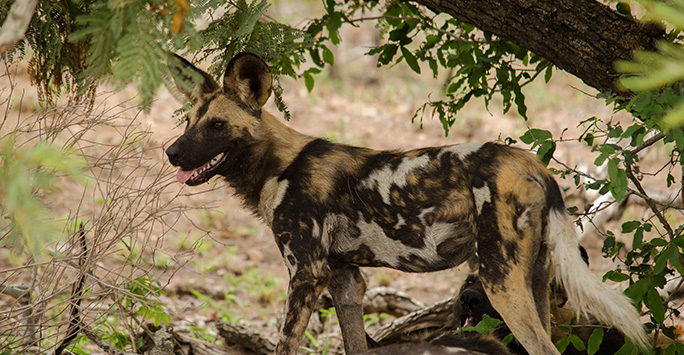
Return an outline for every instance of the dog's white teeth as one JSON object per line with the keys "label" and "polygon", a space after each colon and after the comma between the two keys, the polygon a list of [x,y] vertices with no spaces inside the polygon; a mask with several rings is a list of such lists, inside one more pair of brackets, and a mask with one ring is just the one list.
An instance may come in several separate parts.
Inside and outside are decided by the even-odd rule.
{"label": "dog's white teeth", "polygon": [[223,157],[224,153],[220,153],[214,157],[211,161],[211,163],[212,165],[216,163]]}

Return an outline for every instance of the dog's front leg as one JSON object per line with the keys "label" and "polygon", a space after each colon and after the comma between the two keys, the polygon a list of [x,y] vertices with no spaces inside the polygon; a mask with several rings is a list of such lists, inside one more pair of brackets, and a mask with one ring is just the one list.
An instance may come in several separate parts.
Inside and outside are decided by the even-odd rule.
{"label": "dog's front leg", "polygon": [[290,279],[288,294],[285,313],[285,319],[281,328],[280,337],[276,350],[276,355],[287,355],[296,354],[299,344],[303,337],[315,304],[322,291],[327,287],[331,277],[330,272],[314,272],[311,267],[304,267],[295,272]]}
{"label": "dog's front leg", "polygon": [[341,266],[339,267],[332,267],[333,276],[329,288],[330,293],[332,297],[342,332],[346,354],[355,354],[363,351],[367,349],[363,316],[362,302],[366,289],[365,281],[358,267],[354,266]]}

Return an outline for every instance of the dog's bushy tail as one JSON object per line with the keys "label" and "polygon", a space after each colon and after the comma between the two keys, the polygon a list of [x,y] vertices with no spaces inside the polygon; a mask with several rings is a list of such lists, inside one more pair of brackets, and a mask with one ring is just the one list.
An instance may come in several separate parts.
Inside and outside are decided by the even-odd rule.
{"label": "dog's bushy tail", "polygon": [[[552,266],[555,280],[561,284],[565,290],[569,299],[577,310],[585,314],[589,313],[599,320],[613,326],[619,330],[635,343],[642,346],[646,344],[646,335],[637,311],[628,297],[604,283],[590,271],[580,255],[577,236],[575,227],[566,212],[559,191],[547,195],[547,200],[551,195],[555,201],[546,201],[550,204],[548,236],[548,240],[552,256]],[[558,190],[558,185],[554,181],[549,188]],[[561,199],[559,204],[557,197]]]}

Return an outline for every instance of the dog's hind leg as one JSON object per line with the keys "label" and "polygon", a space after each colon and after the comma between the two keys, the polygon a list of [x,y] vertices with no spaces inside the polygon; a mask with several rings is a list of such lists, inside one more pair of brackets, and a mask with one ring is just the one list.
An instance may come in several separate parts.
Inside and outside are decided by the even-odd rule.
{"label": "dog's hind leg", "polygon": [[[519,270],[511,270],[507,279],[505,287],[498,284],[492,284],[482,278],[484,288],[494,308],[499,312],[506,324],[520,342],[530,354],[559,354],[551,340],[548,330],[549,321],[540,319],[538,312],[539,308],[543,306],[536,302],[532,291],[526,283]],[[548,302],[546,302],[547,313],[548,315]]]}
{"label": "dog's hind leg", "polygon": [[479,262],[479,275],[486,293],[494,308],[498,311],[509,328],[530,354],[559,354],[549,335],[550,322],[548,296],[550,273],[548,250],[543,238],[544,220],[546,213],[545,206],[528,195],[516,197],[514,192],[503,194],[499,188],[499,194],[492,194],[478,206],[479,213],[477,218],[478,240],[477,250]]}
{"label": "dog's hind leg", "polygon": [[[547,252],[543,243],[541,248],[537,247],[540,253],[531,264],[523,262],[526,258],[520,255],[521,260],[508,258],[504,255],[493,256],[489,253],[479,251],[480,256],[480,269],[479,274],[485,291],[492,305],[499,313],[511,331],[530,354],[559,354],[550,338],[550,313],[548,297],[550,270],[545,261]],[[523,245],[521,245],[518,254],[525,254]]]}
{"label": "dog's hind leg", "polygon": [[335,308],[342,332],[346,354],[355,354],[363,351],[367,349],[366,333],[364,328],[362,303],[366,288],[365,281],[357,266],[331,266],[333,274],[329,287],[329,291],[333,298]]}

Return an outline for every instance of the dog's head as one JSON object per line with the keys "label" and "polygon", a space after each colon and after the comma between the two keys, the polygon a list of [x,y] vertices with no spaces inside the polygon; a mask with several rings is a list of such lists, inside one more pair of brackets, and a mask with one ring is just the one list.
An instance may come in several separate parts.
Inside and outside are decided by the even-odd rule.
{"label": "dog's head", "polygon": [[239,169],[259,143],[258,128],[260,124],[261,109],[271,95],[272,76],[266,63],[258,56],[248,53],[242,53],[235,56],[227,66],[223,80],[223,85],[219,85],[209,74],[197,68],[181,57],[177,56],[173,68],[177,78],[177,85],[180,90],[193,105],[192,110],[185,117],[186,123],[185,132],[165,151],[172,165],[179,167],[177,178],[179,182],[194,186],[207,181],[216,174],[226,176]]}
{"label": "dog's head", "polygon": [[483,315],[486,314],[492,318],[502,319],[500,315],[493,307],[485,293],[483,286],[478,276],[474,274],[469,274],[459,292],[458,300],[454,308],[454,314],[459,323],[459,327],[468,327],[477,325],[483,319]]}

